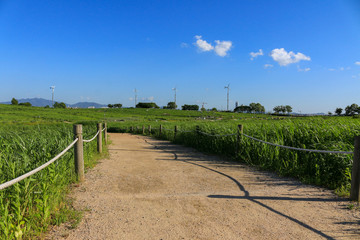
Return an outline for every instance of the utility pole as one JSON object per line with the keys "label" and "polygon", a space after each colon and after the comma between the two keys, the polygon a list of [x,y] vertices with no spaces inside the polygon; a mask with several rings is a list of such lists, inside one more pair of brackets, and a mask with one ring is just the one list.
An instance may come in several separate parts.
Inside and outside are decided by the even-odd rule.
{"label": "utility pole", "polygon": [[229,88],[230,84],[228,84],[228,85],[223,88],[226,89],[227,89],[227,111],[229,111],[229,94],[230,86]]}
{"label": "utility pole", "polygon": [[174,90],[174,96],[175,110],[176,108],[176,91],[177,91],[176,87],[171,89]]}
{"label": "utility pole", "polygon": [[137,90],[136,87],[134,91],[135,93],[135,107],[136,109],[137,101]]}
{"label": "utility pole", "polygon": [[54,92],[55,86],[51,86],[50,88],[52,91],[52,107],[54,107]]}

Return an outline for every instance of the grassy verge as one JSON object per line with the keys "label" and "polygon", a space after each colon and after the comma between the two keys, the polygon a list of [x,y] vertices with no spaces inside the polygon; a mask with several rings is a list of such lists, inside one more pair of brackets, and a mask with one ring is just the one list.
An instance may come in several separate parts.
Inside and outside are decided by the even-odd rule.
{"label": "grassy verge", "polygon": [[[31,239],[46,231],[51,224],[59,223],[68,218],[67,215],[76,215],[71,212],[64,195],[68,192],[68,186],[76,181],[76,177],[74,171],[74,165],[73,150],[69,150],[66,154],[43,170],[5,189],[0,191],[0,239],[20,239],[27,238]],[[73,141],[72,125],[67,124],[52,124],[48,125],[35,125],[9,126],[0,129],[0,182],[3,183],[22,175],[45,163],[60,152]],[[96,154],[96,141],[91,142],[84,145],[84,160],[87,167],[95,166],[96,160],[101,157]],[[96,128],[92,125],[83,125],[83,136],[87,139],[94,135]]]}

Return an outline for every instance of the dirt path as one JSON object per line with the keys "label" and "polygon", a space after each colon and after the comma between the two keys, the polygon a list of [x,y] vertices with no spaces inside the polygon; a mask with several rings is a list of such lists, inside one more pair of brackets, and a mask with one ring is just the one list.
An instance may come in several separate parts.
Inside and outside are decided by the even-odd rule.
{"label": "dirt path", "polygon": [[226,162],[217,157],[204,155],[190,148],[174,145],[168,142],[151,139],[147,137],[124,134],[109,134],[113,144],[109,147],[110,158],[103,161],[86,174],[86,181],[73,194],[76,208],[87,210],[79,227],[73,230],[67,230],[63,227],[54,229],[47,238],[54,239],[199,239],[360,239],[360,211],[346,209],[350,202],[334,196],[330,191],[315,187],[304,185],[292,180],[277,177],[272,174],[261,172],[240,164]]}

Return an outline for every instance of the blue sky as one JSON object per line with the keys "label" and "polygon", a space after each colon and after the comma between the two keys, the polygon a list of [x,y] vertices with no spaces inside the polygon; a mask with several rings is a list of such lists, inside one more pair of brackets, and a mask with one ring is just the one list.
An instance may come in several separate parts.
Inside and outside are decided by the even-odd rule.
{"label": "blue sky", "polygon": [[50,86],[55,85],[55,100],[71,103],[82,101],[94,101],[100,103],[121,103],[125,106],[134,106],[134,88],[138,89],[138,101],[153,101],[162,107],[175,98],[172,88],[177,87],[177,105],[207,103],[204,107],[226,109],[226,85],[230,83],[230,106],[232,110],[236,100],[241,104],[260,102],[269,112],[276,105],[292,105],[295,112],[310,113],[334,111],[336,107],[345,107],[353,103],[360,103],[360,0],[307,0],[291,1],[287,0],[187,1],[48,1],[0,0],[0,101],[9,101],[12,97],[19,98],[41,97],[51,99]]}

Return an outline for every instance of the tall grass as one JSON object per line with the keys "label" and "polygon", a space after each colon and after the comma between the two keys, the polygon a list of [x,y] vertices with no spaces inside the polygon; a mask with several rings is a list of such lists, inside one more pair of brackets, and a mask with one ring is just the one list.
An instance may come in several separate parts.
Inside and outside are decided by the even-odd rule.
{"label": "tall grass", "polygon": [[[30,237],[46,230],[49,225],[59,223],[59,212],[63,203],[68,184],[74,182],[76,179],[74,172],[73,150],[71,149],[61,158],[46,168],[32,176],[27,178],[12,186],[0,191],[0,239],[8,239],[21,238],[24,236]],[[6,182],[26,173],[43,164],[59,153],[73,141],[72,125],[46,125],[9,127],[0,129],[0,183]],[[85,144],[84,155],[85,161],[89,162],[96,149],[96,142]],[[85,137],[89,137],[95,133],[97,129],[93,126],[84,126],[83,130]]]}

